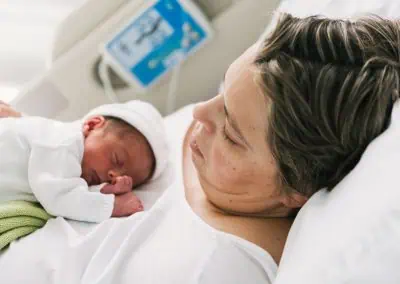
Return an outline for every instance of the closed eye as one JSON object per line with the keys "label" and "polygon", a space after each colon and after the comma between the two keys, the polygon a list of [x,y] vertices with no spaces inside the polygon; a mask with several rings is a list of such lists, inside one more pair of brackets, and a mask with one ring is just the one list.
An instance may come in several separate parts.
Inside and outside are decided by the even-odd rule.
{"label": "closed eye", "polygon": [[222,130],[222,135],[224,139],[225,140],[231,144],[234,145],[238,144],[231,138],[230,137],[227,133],[226,128],[226,122],[221,130]]}
{"label": "closed eye", "polygon": [[114,165],[119,166],[117,167],[121,167],[123,166],[123,162],[121,158],[119,157],[117,153],[114,153],[113,156],[113,161]]}

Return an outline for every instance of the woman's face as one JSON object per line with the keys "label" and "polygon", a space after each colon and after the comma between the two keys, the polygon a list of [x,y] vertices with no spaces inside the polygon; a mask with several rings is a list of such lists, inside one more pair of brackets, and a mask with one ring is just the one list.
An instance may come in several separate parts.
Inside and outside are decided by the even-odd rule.
{"label": "woman's face", "polygon": [[276,183],[277,167],[266,140],[268,117],[268,101],[255,81],[256,74],[252,63],[255,55],[256,47],[251,47],[230,66],[225,75],[224,83],[219,95],[212,99],[196,106],[193,115],[197,122],[195,126],[190,144],[192,149],[192,159],[197,170],[200,182],[205,193],[210,202],[221,209],[226,211],[245,214],[260,214],[270,216],[286,216],[292,207],[298,207],[296,200],[281,193]]}

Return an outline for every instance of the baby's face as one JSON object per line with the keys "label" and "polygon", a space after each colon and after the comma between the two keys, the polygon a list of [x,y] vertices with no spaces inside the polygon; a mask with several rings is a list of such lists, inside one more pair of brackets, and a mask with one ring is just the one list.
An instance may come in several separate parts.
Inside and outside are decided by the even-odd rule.
{"label": "baby's face", "polygon": [[137,186],[147,181],[151,173],[153,162],[153,158],[151,150],[145,138],[139,133],[129,133],[121,138],[115,131],[108,129],[105,132],[105,126],[108,121],[103,121],[103,117],[95,117],[90,119],[95,121],[85,123],[83,133],[85,137],[84,146],[84,154],[82,162],[82,178],[90,185],[97,185],[105,182],[110,183],[114,183],[117,176],[131,176],[133,183],[133,187]]}

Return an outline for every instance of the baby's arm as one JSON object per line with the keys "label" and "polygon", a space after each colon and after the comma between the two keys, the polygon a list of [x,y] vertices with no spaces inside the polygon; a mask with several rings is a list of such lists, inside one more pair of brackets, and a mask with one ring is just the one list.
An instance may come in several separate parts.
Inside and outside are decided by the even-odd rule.
{"label": "baby's arm", "polygon": [[30,185],[36,198],[49,214],[60,216],[81,221],[96,222],[100,222],[109,218],[113,211],[114,203],[115,199],[113,194],[103,194],[99,192],[89,192],[87,182],[80,177],[81,173],[81,167],[79,158],[66,147],[61,146],[54,148],[48,146],[32,145],[31,154],[28,167],[28,176]]}

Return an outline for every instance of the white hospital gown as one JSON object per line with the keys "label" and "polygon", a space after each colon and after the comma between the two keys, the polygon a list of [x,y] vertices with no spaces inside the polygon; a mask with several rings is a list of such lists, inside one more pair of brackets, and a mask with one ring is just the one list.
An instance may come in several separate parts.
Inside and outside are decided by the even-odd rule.
{"label": "white hospital gown", "polygon": [[[268,252],[245,240],[217,230],[207,224],[194,213],[185,199],[181,167],[183,137],[190,122],[192,108],[188,107],[167,120],[171,157],[167,171],[157,180],[137,192],[144,202],[145,211],[133,215],[127,218],[111,219],[97,225],[92,225],[85,230],[74,223],[68,222],[61,218],[50,220],[45,227],[23,239],[12,243],[9,249],[0,256],[0,271],[2,283],[54,283],[109,284],[113,283],[124,284],[138,283],[145,284],[174,284],[178,283],[193,284],[241,284],[245,283],[272,284],[278,267]],[[154,202],[152,194],[156,192],[161,187],[167,190]],[[146,198],[150,192],[151,199]]]}
{"label": "white hospital gown", "polygon": [[100,222],[111,217],[114,201],[114,195],[105,195],[98,192],[91,192],[85,180],[81,178],[81,163],[83,156],[84,139],[81,129],[82,125],[80,121],[65,123],[38,117],[25,117],[21,118],[0,118],[0,202],[15,200],[39,201],[48,213],[57,216],[61,216],[72,219],[91,222]]}

